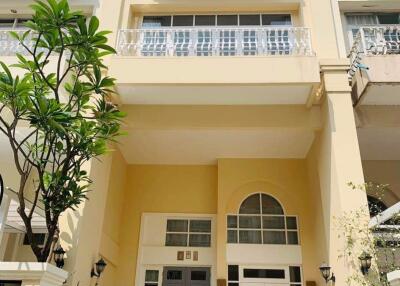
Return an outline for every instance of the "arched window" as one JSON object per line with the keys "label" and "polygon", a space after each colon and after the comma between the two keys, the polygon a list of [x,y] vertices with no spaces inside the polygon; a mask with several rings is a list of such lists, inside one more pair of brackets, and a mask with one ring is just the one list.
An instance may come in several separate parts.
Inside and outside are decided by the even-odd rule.
{"label": "arched window", "polygon": [[239,214],[260,214],[273,215],[275,214],[280,215],[284,214],[283,208],[277,200],[271,196],[266,194],[254,194],[245,199],[241,205],[239,210]]}
{"label": "arched window", "polygon": [[228,243],[259,244],[299,244],[298,233],[298,225],[296,216],[285,216],[283,208],[279,202],[273,197],[269,195],[261,193],[257,193],[249,196],[244,200],[240,206],[238,214],[232,215],[228,215],[227,220],[227,227]]}

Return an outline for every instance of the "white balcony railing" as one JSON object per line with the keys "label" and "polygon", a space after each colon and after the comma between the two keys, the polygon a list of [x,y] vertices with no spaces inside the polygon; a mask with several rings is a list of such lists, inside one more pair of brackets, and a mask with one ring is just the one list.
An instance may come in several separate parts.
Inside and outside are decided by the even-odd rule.
{"label": "white balcony railing", "polygon": [[150,56],[164,57],[179,56],[259,56],[282,55],[299,55],[303,56],[312,55],[310,31],[306,28],[288,27],[248,27],[232,28],[210,27],[205,28],[201,27],[191,28],[133,29],[119,31],[117,48],[119,55],[126,56],[137,56],[141,57]]}
{"label": "white balcony railing", "polygon": [[354,42],[349,55],[351,62],[351,68],[349,74],[351,78],[358,68],[363,68],[362,61],[362,57],[366,55],[368,56],[379,55],[400,55],[400,25],[395,25],[393,26],[371,26],[361,27],[358,32],[354,40]]}
{"label": "white balcony railing", "polygon": [[[0,56],[15,56],[16,53],[27,54],[27,52],[18,41],[10,35],[10,30],[0,30]],[[33,44],[31,40],[31,36],[29,36],[25,39],[25,43],[28,47],[32,48]],[[27,30],[13,30],[13,31],[18,33],[18,34],[22,35]]]}

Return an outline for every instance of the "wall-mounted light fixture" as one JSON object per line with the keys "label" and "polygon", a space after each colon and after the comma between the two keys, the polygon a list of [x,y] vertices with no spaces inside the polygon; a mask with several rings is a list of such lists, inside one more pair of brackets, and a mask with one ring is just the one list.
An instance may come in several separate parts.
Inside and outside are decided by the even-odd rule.
{"label": "wall-mounted light fixture", "polygon": [[58,268],[63,268],[64,264],[64,256],[65,252],[61,245],[59,245],[53,252],[54,256],[54,260]]}
{"label": "wall-mounted light fixture", "polygon": [[368,253],[364,251],[359,258],[360,262],[360,268],[363,275],[367,275],[369,271],[370,267],[371,269],[372,256]]}
{"label": "wall-mounted light fixture", "polygon": [[331,275],[331,267],[325,263],[323,263],[319,268],[320,271],[323,278],[325,279],[326,283],[329,283],[327,282],[332,281],[334,284],[336,280],[336,278],[333,272]]}
{"label": "wall-mounted light fixture", "polygon": [[107,265],[105,261],[101,258],[98,262],[95,263],[91,271],[91,277],[97,277],[99,278],[104,270],[106,266]]}

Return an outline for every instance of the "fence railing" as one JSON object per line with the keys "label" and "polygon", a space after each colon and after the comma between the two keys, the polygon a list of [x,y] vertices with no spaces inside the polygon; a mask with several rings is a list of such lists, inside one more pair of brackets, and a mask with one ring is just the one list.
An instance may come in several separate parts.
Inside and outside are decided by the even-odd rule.
{"label": "fence railing", "polygon": [[152,56],[160,57],[185,56],[256,56],[285,55],[313,55],[311,44],[310,30],[308,28],[288,27],[249,27],[231,28],[209,27],[205,28],[201,27],[197,28],[168,28],[130,29],[120,30],[118,35],[117,48],[119,55],[126,56],[137,56],[141,57]]}
{"label": "fence railing", "polygon": [[[19,41],[14,38],[10,35],[10,30],[0,30],[0,56],[14,56],[16,53],[27,54],[27,52],[24,48],[19,42]],[[31,40],[33,38],[32,37],[28,35],[28,37],[26,38],[24,43],[31,49],[33,44]],[[18,33],[18,34],[22,35],[27,30],[13,30],[13,31]]]}
{"label": "fence railing", "polygon": [[393,25],[391,26],[371,26],[361,27],[358,32],[355,38],[349,55],[351,62],[351,68],[349,74],[350,77],[354,76],[355,71],[360,68],[363,68],[362,61],[362,56],[385,55],[400,55],[400,25]]}

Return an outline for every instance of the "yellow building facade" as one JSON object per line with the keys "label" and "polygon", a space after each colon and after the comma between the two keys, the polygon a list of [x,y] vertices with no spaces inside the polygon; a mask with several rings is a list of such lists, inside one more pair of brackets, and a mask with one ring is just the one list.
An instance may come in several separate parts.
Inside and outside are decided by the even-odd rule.
{"label": "yellow building facade", "polygon": [[[89,173],[94,182],[89,198],[76,212],[66,212],[61,219],[61,243],[66,251],[65,268],[70,274],[68,285],[94,285],[95,281],[90,275],[93,264],[101,257],[107,261],[106,269],[97,285],[176,286],[301,286],[326,285],[318,267],[324,262],[330,265],[336,277],[336,285],[347,285],[349,277],[361,275],[358,262],[340,259],[346,242],[337,226],[337,218],[357,209],[368,211],[368,197],[364,191],[348,186],[372,182],[390,185],[390,193],[380,200],[388,209],[400,201],[399,107],[400,103],[400,2],[387,0],[232,0],[106,0],[92,1],[70,1],[72,6],[99,17],[102,28],[112,31],[109,41],[119,53],[107,59],[108,72],[117,81],[115,101],[127,115],[124,125],[127,134],[113,147],[114,151],[100,160],[88,164]],[[0,208],[0,261],[34,262],[34,256],[24,242],[24,228],[15,216],[14,194],[8,192],[7,205]],[[21,29],[18,19],[30,18],[29,1],[5,1],[0,8],[0,60],[13,63],[17,47],[7,35],[9,29]],[[11,189],[18,183],[6,143],[0,136],[0,172]],[[37,233],[45,235],[42,217],[37,213]]]}

